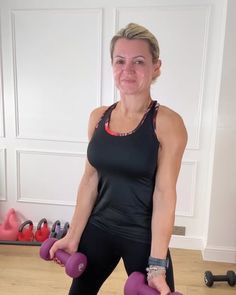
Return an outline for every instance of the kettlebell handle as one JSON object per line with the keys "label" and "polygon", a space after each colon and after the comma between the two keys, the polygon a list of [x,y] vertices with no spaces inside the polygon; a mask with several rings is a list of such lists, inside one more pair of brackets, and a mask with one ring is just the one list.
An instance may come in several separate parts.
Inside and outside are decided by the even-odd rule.
{"label": "kettlebell handle", "polygon": [[52,233],[57,232],[58,226],[60,230],[60,228],[61,222],[58,220],[56,220],[53,224],[51,230]]}
{"label": "kettlebell handle", "polygon": [[33,229],[33,222],[30,220],[26,220],[26,221],[22,223],[19,227],[19,232],[22,232],[25,226],[28,225],[29,225],[29,227]]}
{"label": "kettlebell handle", "polygon": [[37,230],[40,230],[42,226],[42,225],[47,224],[47,222],[46,218],[42,218],[38,223],[37,228]]}

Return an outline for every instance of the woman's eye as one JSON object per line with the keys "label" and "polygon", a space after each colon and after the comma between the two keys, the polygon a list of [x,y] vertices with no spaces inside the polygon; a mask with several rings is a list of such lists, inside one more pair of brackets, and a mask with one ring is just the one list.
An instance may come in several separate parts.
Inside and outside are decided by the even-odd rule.
{"label": "woman's eye", "polygon": [[115,63],[118,64],[124,64],[124,60],[116,60]]}
{"label": "woman's eye", "polygon": [[140,64],[140,65],[144,63],[144,61],[142,60],[137,60],[136,59],[135,64]]}

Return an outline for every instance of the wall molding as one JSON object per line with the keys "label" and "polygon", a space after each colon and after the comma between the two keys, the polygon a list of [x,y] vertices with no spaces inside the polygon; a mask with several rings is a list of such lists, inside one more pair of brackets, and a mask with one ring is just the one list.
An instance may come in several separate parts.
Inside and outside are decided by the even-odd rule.
{"label": "wall molding", "polygon": [[[187,166],[192,166],[192,172],[191,183],[188,184],[190,188],[190,194],[188,198],[189,200],[190,198],[190,207],[188,211],[181,210],[177,208],[176,211],[176,216],[192,217],[194,214],[195,203],[196,189],[197,175],[198,165],[198,161],[196,160],[183,160],[182,163],[182,167]],[[178,196],[177,197],[178,199]]]}
{"label": "wall molding", "polygon": [[23,196],[21,192],[21,169],[20,164],[21,156],[22,154],[35,155],[40,155],[61,156],[81,158],[85,158],[86,157],[86,153],[82,153],[62,152],[55,151],[35,150],[16,150],[16,161],[17,189],[17,196],[16,198],[17,202],[22,203],[46,204],[66,206],[75,206],[75,202],[65,201],[59,200],[28,197]]}
{"label": "wall molding", "polygon": [[[4,96],[3,79],[3,75],[2,58],[2,33],[0,29],[0,48],[1,48],[0,53],[0,111],[1,115],[0,130],[0,138],[4,138],[5,136],[5,120],[4,103]],[[0,18],[0,27],[1,29],[1,16]]]}
{"label": "wall molding", "polygon": [[236,247],[232,247],[214,246],[210,246],[210,245],[208,246],[202,250],[203,259],[207,261],[212,261],[230,263],[236,263]]}
{"label": "wall molding", "polygon": [[63,201],[65,202],[58,200],[48,200],[37,198],[29,198],[21,196],[20,195],[20,199],[17,195],[17,202],[21,203],[38,204],[42,205],[43,204],[51,205],[64,206],[70,206],[74,207],[76,204],[76,202],[69,202]]}
{"label": "wall molding", "polygon": [[203,246],[203,242],[201,237],[187,236],[182,236],[172,235],[170,243],[170,248],[188,249],[191,250],[202,250]]}
{"label": "wall molding", "polygon": [[57,142],[85,143],[89,143],[87,137],[81,138],[73,138],[67,137],[63,138],[59,137],[35,136],[21,134],[19,110],[19,100],[18,81],[17,58],[17,52],[16,29],[15,18],[18,13],[43,12],[58,13],[78,13],[78,14],[85,13],[95,13],[98,15],[99,19],[98,31],[99,47],[97,58],[98,69],[99,75],[96,80],[97,82],[96,90],[97,95],[96,95],[94,108],[98,107],[102,105],[102,36],[103,32],[102,31],[104,19],[103,8],[83,8],[69,9],[65,8],[57,9],[55,8],[51,9],[12,9],[11,12],[12,41],[13,68],[14,84],[14,91],[15,113],[15,129],[16,139],[22,139],[39,140]]}
{"label": "wall molding", "polygon": [[7,201],[7,167],[6,152],[7,154],[5,147],[4,149],[0,149],[0,159],[2,163],[2,167],[0,167],[0,168],[3,172],[3,173],[2,177],[0,174],[2,181],[2,186],[3,184],[2,191],[3,195],[0,195],[0,201]]}

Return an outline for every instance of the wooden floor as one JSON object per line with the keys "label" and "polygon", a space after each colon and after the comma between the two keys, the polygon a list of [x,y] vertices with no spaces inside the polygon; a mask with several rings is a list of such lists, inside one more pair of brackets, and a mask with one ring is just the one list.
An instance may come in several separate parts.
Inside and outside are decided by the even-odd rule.
{"label": "wooden floor", "polygon": [[[70,284],[70,278],[64,273],[64,269],[52,262],[47,262],[39,258],[39,247],[33,246],[20,246],[0,245],[0,295],[66,295]],[[215,274],[225,274],[227,270],[232,270],[236,271],[236,265],[223,263],[206,262],[202,261],[201,255],[199,251],[175,249],[171,249],[172,256],[174,264],[176,289],[186,295],[236,295],[236,287],[231,287],[226,283],[215,283],[213,287],[209,288],[204,285],[203,278],[204,271],[210,270]],[[122,295],[124,284],[126,277],[123,267],[121,262],[108,280],[107,280],[98,295]]]}

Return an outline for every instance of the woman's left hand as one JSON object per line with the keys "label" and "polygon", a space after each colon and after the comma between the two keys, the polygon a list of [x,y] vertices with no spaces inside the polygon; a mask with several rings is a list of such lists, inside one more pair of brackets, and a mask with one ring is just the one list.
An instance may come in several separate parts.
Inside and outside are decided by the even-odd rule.
{"label": "woman's left hand", "polygon": [[165,275],[160,275],[153,277],[154,278],[148,280],[148,285],[153,288],[158,290],[160,293],[160,295],[166,295],[170,294],[170,290],[166,282],[166,280]]}

